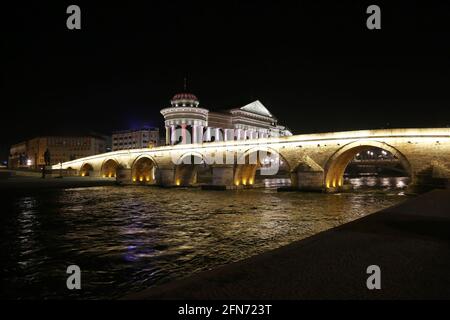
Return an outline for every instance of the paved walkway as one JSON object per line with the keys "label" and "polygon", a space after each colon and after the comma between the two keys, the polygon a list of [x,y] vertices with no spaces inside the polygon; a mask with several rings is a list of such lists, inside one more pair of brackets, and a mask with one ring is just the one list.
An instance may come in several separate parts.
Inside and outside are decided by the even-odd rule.
{"label": "paved walkway", "polygon": [[[407,201],[403,203],[355,221],[266,253],[212,270],[197,274],[188,278],[157,287],[126,297],[130,299],[418,299],[450,299],[450,190],[438,190]],[[368,290],[366,286],[366,267],[374,264],[381,267],[381,290]]]}

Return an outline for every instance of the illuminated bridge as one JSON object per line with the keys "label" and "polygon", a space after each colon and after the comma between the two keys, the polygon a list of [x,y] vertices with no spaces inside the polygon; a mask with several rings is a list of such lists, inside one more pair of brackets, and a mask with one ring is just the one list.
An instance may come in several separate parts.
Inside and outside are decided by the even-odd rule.
{"label": "illuminated bridge", "polygon": [[164,186],[190,186],[202,183],[217,188],[240,188],[254,186],[256,175],[267,174],[277,176],[283,171],[291,181],[291,187],[295,189],[333,192],[345,188],[343,176],[347,166],[357,155],[365,151],[380,148],[399,161],[412,180],[410,186],[421,186],[438,181],[447,185],[450,180],[450,127],[439,129],[399,129],[358,131],[297,135],[287,137],[234,141],[208,142],[196,144],[185,144],[145,149],[122,150],[83,158],[53,166],[52,169],[64,169],[77,175],[116,178],[118,182],[126,184],[150,184]]}

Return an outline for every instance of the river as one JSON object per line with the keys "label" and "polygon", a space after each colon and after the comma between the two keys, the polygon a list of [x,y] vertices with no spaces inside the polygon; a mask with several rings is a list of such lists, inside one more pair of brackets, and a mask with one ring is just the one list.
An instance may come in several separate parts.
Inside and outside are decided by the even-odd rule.
{"label": "river", "polygon": [[[349,179],[356,191],[350,193],[330,194],[294,192],[278,192],[274,189],[262,189],[231,191],[204,191],[197,189],[164,189],[156,187],[112,186],[41,191],[30,194],[5,193],[0,196],[2,208],[0,216],[1,241],[0,246],[2,279],[0,297],[16,299],[90,299],[117,298],[159,284],[206,270],[270,250],[353,220],[398,203],[406,199],[403,191],[408,182],[406,178],[366,178]],[[78,265],[82,272],[82,290],[69,291],[66,286],[66,268],[73,264]]]}

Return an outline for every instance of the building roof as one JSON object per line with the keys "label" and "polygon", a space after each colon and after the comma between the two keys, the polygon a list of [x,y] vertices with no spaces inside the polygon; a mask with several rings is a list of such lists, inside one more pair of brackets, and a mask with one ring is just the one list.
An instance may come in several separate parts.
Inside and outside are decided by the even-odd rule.
{"label": "building roof", "polygon": [[255,101],[240,108],[241,110],[253,113],[260,115],[269,117],[273,117],[272,115],[264,105],[258,100]]}
{"label": "building roof", "polygon": [[179,94],[175,94],[171,100],[171,101],[184,100],[189,100],[198,101],[198,99],[194,94],[188,93],[177,93]]}

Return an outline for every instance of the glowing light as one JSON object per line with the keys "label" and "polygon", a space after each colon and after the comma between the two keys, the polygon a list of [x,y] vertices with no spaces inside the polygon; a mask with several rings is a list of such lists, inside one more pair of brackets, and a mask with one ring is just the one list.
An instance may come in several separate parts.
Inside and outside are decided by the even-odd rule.
{"label": "glowing light", "polygon": [[104,178],[106,178],[106,175],[104,174],[101,176]]}
{"label": "glowing light", "polygon": [[253,185],[254,182],[253,179],[250,179],[249,182],[250,185]]}
{"label": "glowing light", "polygon": [[133,182],[136,182],[136,177],[133,177],[132,181],[133,179]]}
{"label": "glowing light", "polygon": [[235,184],[237,186],[239,186],[240,182],[239,184],[239,181],[236,181]]}
{"label": "glowing light", "polygon": [[141,176],[139,179],[140,183],[141,182],[143,181],[143,177]]}
{"label": "glowing light", "polygon": [[147,176],[146,179],[147,183],[148,182],[150,181],[150,177]]}
{"label": "glowing light", "polygon": [[81,176],[84,177],[85,175],[84,171],[82,174],[81,172]]}
{"label": "glowing light", "polygon": [[180,186],[181,183],[180,180],[176,180],[176,185],[179,186]]}
{"label": "glowing light", "polygon": [[245,179],[242,180],[243,185],[246,185],[247,184],[247,180]]}
{"label": "glowing light", "polygon": [[27,166],[31,166],[32,165],[32,161],[33,160],[29,159],[27,161]]}
{"label": "glowing light", "polygon": [[112,176],[111,172],[109,175],[110,179]]}

